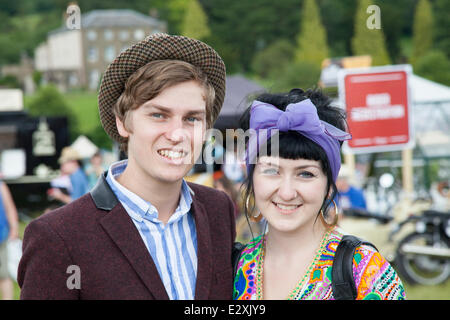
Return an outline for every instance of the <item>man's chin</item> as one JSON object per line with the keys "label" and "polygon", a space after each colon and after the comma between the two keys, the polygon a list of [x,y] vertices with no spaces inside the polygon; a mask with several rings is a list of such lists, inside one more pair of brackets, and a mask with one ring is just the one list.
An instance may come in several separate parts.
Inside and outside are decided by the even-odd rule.
{"label": "man's chin", "polygon": [[178,169],[166,169],[162,170],[159,173],[158,177],[161,182],[168,183],[174,183],[178,182],[184,178],[187,174],[189,172],[190,168],[186,168],[180,169],[182,168]]}

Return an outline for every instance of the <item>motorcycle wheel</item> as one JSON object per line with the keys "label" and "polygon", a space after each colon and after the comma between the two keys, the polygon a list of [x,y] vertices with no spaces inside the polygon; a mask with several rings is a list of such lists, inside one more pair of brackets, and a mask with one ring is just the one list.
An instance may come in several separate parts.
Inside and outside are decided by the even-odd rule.
{"label": "motorcycle wheel", "polygon": [[[450,260],[423,255],[407,253],[402,252],[401,248],[405,244],[410,244],[426,246],[433,246],[433,235],[428,233],[412,233],[404,238],[398,245],[395,263],[401,279],[413,284],[432,285],[436,285],[445,281],[450,275]],[[438,246],[445,248],[449,247],[446,242],[441,241]]]}

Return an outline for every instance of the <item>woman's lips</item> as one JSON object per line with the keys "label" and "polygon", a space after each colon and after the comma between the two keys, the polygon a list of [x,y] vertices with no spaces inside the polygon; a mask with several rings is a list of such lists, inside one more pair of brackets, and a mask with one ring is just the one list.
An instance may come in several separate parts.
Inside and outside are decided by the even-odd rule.
{"label": "woman's lips", "polygon": [[295,212],[301,205],[302,204],[285,204],[274,202],[272,202],[272,203],[278,211],[282,214],[290,214]]}

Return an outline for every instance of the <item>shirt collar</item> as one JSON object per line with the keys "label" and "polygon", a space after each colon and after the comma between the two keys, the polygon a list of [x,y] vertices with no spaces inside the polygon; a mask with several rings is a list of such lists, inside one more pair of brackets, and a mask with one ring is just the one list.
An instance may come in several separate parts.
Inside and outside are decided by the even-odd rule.
{"label": "shirt collar", "polygon": [[[113,163],[109,168],[106,179],[113,191],[125,208],[132,218],[136,220],[142,221],[142,219],[150,220],[154,222],[158,222],[158,210],[150,202],[143,199],[123,186],[117,180],[118,176],[123,173],[128,163],[128,159]],[[174,222],[190,211],[192,203],[192,195],[195,194],[184,179],[182,181],[180,199],[177,207],[168,222],[169,223]]]}

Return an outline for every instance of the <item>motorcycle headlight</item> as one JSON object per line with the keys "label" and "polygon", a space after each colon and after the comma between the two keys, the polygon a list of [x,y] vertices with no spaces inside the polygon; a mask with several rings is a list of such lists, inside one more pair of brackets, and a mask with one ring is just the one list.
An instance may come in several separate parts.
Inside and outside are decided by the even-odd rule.
{"label": "motorcycle headlight", "polygon": [[424,233],[426,230],[426,224],[423,222],[422,221],[418,221],[417,223],[416,221],[416,231],[419,233]]}

